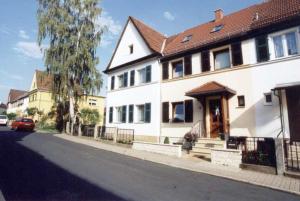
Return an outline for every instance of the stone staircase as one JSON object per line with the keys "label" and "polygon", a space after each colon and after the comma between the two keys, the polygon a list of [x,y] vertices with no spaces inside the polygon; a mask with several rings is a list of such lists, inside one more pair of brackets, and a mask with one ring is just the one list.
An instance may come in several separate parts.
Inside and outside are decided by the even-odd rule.
{"label": "stone staircase", "polygon": [[214,148],[221,149],[225,147],[225,144],[226,142],[218,138],[213,139],[211,138],[199,138],[197,142],[195,144],[190,152],[193,156],[206,159],[209,160],[211,159],[211,149]]}

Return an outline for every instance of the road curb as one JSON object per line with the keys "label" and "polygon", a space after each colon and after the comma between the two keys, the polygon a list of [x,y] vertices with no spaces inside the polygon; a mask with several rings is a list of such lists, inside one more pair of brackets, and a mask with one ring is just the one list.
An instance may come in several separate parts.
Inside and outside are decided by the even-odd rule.
{"label": "road curb", "polygon": [[[76,137],[72,136],[67,136],[53,135],[56,137],[69,141],[76,143],[81,144],[95,148],[120,154],[139,159],[152,162],[155,163],[164,165],[181,169],[191,171],[198,173],[207,174],[213,176],[219,177],[235,181],[241,182],[258,186],[275,190],[287,193],[295,194],[300,196],[300,192],[286,189],[279,188],[274,186],[271,186],[260,183],[247,180],[233,177],[205,171],[194,168],[186,167],[178,165],[174,163],[170,163],[154,160],[150,158],[142,156],[138,156],[130,153],[130,151],[120,151],[108,149],[90,144],[80,141],[81,140],[89,140],[87,139],[71,139]],[[93,142],[97,142],[97,141],[91,141]],[[113,145],[108,145],[111,146],[115,146]],[[98,142],[98,143],[102,143],[100,142]]]}

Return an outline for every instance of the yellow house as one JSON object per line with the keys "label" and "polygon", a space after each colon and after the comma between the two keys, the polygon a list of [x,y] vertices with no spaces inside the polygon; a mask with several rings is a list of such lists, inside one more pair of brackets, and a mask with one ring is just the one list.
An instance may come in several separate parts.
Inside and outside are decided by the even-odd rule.
{"label": "yellow house", "polygon": [[[34,74],[29,92],[28,91],[29,97],[29,102],[28,107],[31,108],[36,108],[44,114],[48,114],[51,111],[54,104],[55,103],[52,97],[51,89],[52,87],[53,80],[52,76],[42,71],[36,70]],[[84,108],[96,109],[99,112],[101,119],[99,123],[100,124],[104,123],[103,122],[104,113],[105,97],[88,95],[88,96],[84,95],[80,100],[78,104],[79,104],[79,111]],[[38,121],[39,119],[39,115],[34,115],[33,119]]]}

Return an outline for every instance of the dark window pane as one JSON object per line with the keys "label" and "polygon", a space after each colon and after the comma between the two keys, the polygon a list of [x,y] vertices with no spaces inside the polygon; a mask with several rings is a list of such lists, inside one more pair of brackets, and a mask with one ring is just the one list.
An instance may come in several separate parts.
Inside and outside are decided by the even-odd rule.
{"label": "dark window pane", "polygon": [[184,57],[184,69],[185,67],[184,74],[187,75],[191,75],[192,73],[192,69],[191,56],[188,56]]}
{"label": "dark window pane", "polygon": [[135,82],[135,72],[133,69],[130,73],[130,86],[134,86]]}
{"label": "dark window pane", "polygon": [[242,65],[243,63],[242,51],[241,44],[239,41],[238,43],[236,43],[231,45],[232,57],[232,62],[233,66]]}
{"label": "dark window pane", "polygon": [[113,90],[115,85],[115,76],[112,76],[111,79],[111,90]]}
{"label": "dark window pane", "polygon": [[124,123],[126,123],[126,120],[127,108],[126,106],[122,106],[122,118],[121,122]]}
{"label": "dark window pane", "polygon": [[243,96],[238,96],[238,106],[240,107],[244,107],[245,105],[245,97]]}
{"label": "dark window pane", "polygon": [[151,121],[151,104],[150,103],[146,103],[145,106],[145,121],[146,123],[150,123]]}
{"label": "dark window pane", "polygon": [[169,65],[169,62],[164,62],[162,65],[162,79],[164,80],[169,79],[169,67],[168,69]]}
{"label": "dark window pane", "polygon": [[129,105],[129,118],[128,122],[131,123],[133,123],[133,119],[134,115],[133,117],[134,113],[134,106],[133,105]]}
{"label": "dark window pane", "polygon": [[112,123],[113,119],[113,107],[110,107],[109,110],[109,123]]}
{"label": "dark window pane", "polygon": [[124,82],[123,86],[126,87],[128,86],[128,73],[126,73],[128,72],[124,73]]}
{"label": "dark window pane", "polygon": [[169,121],[169,102],[163,102],[162,105],[162,122],[164,123],[168,123]]}
{"label": "dark window pane", "polygon": [[147,66],[146,69],[146,83],[151,82],[151,66]]}
{"label": "dark window pane", "polygon": [[256,45],[257,57],[257,61],[259,62],[268,61],[269,59],[269,54],[268,41],[266,36],[261,36],[256,38]]}
{"label": "dark window pane", "polygon": [[185,103],[185,122],[193,122],[193,100],[186,100]]}
{"label": "dark window pane", "polygon": [[209,51],[203,51],[201,54],[201,60],[202,72],[210,71],[210,60]]}

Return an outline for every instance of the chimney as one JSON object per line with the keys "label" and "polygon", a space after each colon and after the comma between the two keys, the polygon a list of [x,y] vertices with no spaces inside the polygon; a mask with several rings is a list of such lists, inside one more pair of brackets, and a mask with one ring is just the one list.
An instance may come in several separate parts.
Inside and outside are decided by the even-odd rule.
{"label": "chimney", "polygon": [[215,10],[215,21],[217,22],[223,19],[224,15],[224,13],[222,9],[219,9]]}

